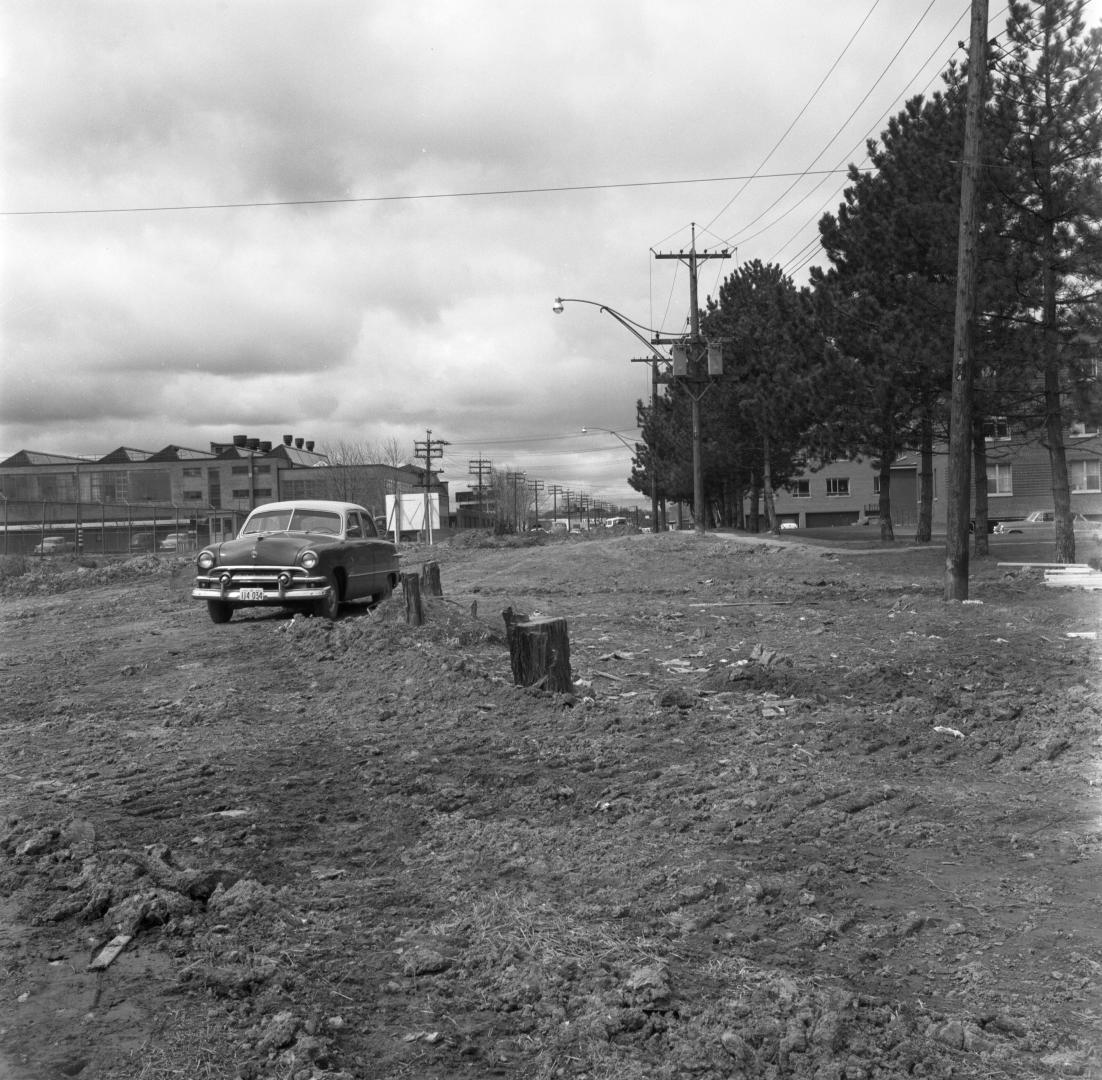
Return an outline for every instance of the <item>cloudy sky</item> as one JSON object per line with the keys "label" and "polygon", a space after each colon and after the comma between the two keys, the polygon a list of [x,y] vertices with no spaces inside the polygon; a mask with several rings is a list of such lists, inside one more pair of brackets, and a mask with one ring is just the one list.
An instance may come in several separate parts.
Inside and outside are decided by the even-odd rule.
{"label": "cloudy sky", "polygon": [[[599,307],[573,304],[553,315],[557,295],[597,301],[664,333],[682,330],[689,310],[686,268],[652,253],[688,249],[694,222],[700,250],[729,248],[736,258],[703,264],[700,302],[743,260],[777,261],[801,283],[816,255],[816,220],[839,202],[845,167],[910,95],[929,89],[968,32],[967,0],[458,0],[7,0],[0,15],[3,41],[2,358],[0,457],[25,449],[98,456],[122,445],[157,451],[171,442],[201,449],[239,433],[277,441],[287,432],[326,444],[446,439],[445,478],[461,488],[476,457],[611,501],[644,501],[626,486],[630,453],[608,430],[633,439],[636,400],[650,393],[644,347]],[[992,24],[1001,29],[1004,8],[992,2]]]}

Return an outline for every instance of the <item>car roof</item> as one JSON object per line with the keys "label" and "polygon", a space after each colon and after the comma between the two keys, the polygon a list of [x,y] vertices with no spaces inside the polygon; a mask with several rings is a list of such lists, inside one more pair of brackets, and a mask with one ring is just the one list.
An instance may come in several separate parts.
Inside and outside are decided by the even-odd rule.
{"label": "car roof", "polygon": [[256,507],[249,515],[262,511],[297,509],[336,512],[341,513],[352,511],[356,511],[368,514],[367,510],[360,505],[347,502],[331,500],[290,500],[286,501],[266,503]]}

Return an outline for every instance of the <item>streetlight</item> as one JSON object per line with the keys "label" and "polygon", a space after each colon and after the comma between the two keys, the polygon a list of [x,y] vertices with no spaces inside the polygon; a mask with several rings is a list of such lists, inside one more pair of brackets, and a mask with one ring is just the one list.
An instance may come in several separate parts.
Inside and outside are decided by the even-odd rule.
{"label": "streetlight", "polygon": [[[646,360],[651,366],[651,392],[652,420],[657,420],[658,380],[658,363],[670,363],[670,358],[660,351],[654,342],[645,337],[640,330],[645,330],[657,336],[657,332],[636,322],[607,305],[586,299],[557,297],[552,309],[555,314],[562,314],[566,302],[585,304],[598,307],[599,311],[608,314],[645,345],[653,355]],[[653,531],[657,532],[659,528],[659,513],[656,470],[656,461],[653,448],[650,449],[649,473]],[[630,447],[634,453],[636,448]]]}
{"label": "streetlight", "polygon": [[582,434],[587,434],[591,431],[600,431],[611,435],[617,439],[628,449],[634,454],[637,450],[637,446],[631,443],[619,433],[611,429],[600,427],[594,427],[590,428],[584,427],[581,430]]}
{"label": "streetlight", "polygon": [[[581,430],[582,434],[588,434],[591,432],[602,432],[610,435],[615,438],[634,455],[638,452],[638,445],[630,442],[618,432],[611,429],[600,427],[583,427]],[[653,526],[653,531],[658,532],[657,518],[656,517]],[[654,479],[652,474],[652,495],[655,488]],[[652,504],[652,513],[656,509]]]}

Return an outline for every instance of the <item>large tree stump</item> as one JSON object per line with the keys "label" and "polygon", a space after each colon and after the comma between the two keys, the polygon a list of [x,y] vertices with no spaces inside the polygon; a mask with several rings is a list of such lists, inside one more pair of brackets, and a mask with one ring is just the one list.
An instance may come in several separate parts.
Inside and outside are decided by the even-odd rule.
{"label": "large tree stump", "polygon": [[508,608],[503,613],[514,681],[517,686],[533,686],[556,692],[572,692],[573,686],[570,663],[567,620],[560,618],[539,618],[531,619]]}
{"label": "large tree stump", "polygon": [[419,580],[416,574],[407,573],[402,575],[402,579],[406,610],[406,622],[412,626],[421,626],[424,620]]}
{"label": "large tree stump", "polygon": [[442,590],[439,564],[435,561],[429,561],[422,566],[421,579],[421,587],[424,595],[433,596],[442,596]]}

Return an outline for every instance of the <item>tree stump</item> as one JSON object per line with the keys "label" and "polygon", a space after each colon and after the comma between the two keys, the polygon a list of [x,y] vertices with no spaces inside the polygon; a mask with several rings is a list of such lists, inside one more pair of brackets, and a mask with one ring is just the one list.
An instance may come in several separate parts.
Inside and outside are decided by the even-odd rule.
{"label": "tree stump", "polygon": [[424,594],[430,596],[442,596],[442,590],[439,564],[435,560],[423,564],[421,575],[421,587]]}
{"label": "tree stump", "polygon": [[539,618],[531,619],[508,608],[503,613],[514,683],[519,686],[533,686],[556,692],[573,692],[573,686],[570,663],[567,620],[560,618]]}
{"label": "tree stump", "polygon": [[423,624],[424,620],[419,578],[414,573],[402,574],[402,579],[406,610],[406,622],[412,626],[419,626]]}

